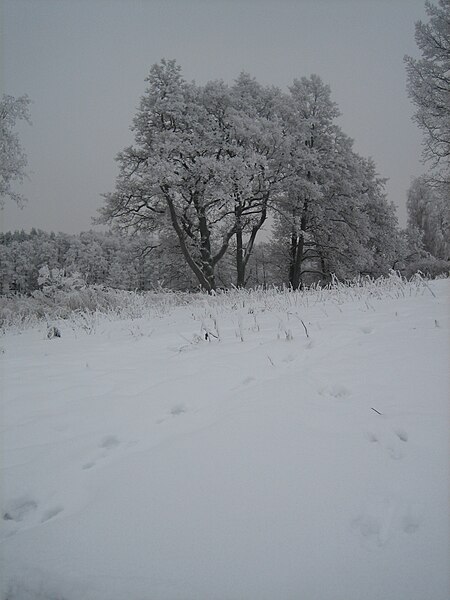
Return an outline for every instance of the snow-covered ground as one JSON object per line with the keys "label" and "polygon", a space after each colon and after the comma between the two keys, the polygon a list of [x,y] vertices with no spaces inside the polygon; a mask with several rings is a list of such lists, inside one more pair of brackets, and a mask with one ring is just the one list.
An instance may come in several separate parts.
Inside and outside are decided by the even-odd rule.
{"label": "snow-covered ground", "polygon": [[46,324],[21,331],[8,331],[0,340],[2,414],[1,497],[1,600],[445,600],[449,599],[449,347],[448,280],[408,285],[393,281],[351,292],[341,289],[303,294],[261,292],[197,297],[178,306],[158,301],[145,317],[133,320],[97,315],[60,322],[62,338],[46,339]]}

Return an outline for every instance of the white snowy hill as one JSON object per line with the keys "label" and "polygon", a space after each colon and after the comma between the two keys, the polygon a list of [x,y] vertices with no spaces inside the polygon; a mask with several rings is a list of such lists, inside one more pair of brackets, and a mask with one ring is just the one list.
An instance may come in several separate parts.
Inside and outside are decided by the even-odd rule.
{"label": "white snowy hill", "polygon": [[24,329],[8,329],[0,340],[2,449],[1,462],[1,600],[449,600],[449,499],[449,281],[403,283],[394,276],[383,283],[370,282],[350,290],[341,286],[302,293],[240,292],[182,299],[157,296],[144,316],[133,319],[100,314],[80,315],[58,323],[62,338],[48,339],[46,322]]}

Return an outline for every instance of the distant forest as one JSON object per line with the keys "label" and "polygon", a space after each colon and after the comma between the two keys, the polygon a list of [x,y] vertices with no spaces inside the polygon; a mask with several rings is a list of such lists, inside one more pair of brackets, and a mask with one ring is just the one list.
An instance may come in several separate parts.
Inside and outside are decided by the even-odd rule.
{"label": "distant forest", "polygon": [[[42,270],[54,271],[54,280],[63,274],[68,282],[68,277],[75,274],[77,285],[89,286],[96,285],[118,289],[144,291],[163,288],[177,290],[199,290],[199,285],[188,268],[176,242],[170,247],[168,241],[159,242],[155,239],[151,240],[143,234],[131,236],[112,232],[102,232],[89,231],[74,235],[62,233],[49,233],[33,228],[30,233],[19,231],[0,234],[0,271],[1,293],[6,294],[30,294],[42,287]],[[417,243],[418,232],[416,228],[397,232],[396,241],[397,253],[392,255],[390,262],[379,263],[363,273],[373,277],[387,275],[391,267],[407,277],[419,270],[431,277],[448,273],[450,269],[449,262],[434,256],[424,248],[422,235]],[[256,245],[249,263],[247,287],[289,286],[289,255],[273,240]],[[234,285],[234,266],[231,258],[222,262],[218,275],[219,286],[224,288]],[[317,269],[319,260],[311,254],[309,273],[304,273],[305,285],[317,282],[328,283]],[[361,274],[356,259],[352,266],[351,257],[335,274],[339,279],[349,279]]]}

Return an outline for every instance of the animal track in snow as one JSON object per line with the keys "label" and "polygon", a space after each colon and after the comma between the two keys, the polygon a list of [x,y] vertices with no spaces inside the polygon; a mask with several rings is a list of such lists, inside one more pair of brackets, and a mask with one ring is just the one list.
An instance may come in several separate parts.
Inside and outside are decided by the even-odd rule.
{"label": "animal track in snow", "polygon": [[343,399],[351,395],[351,391],[345,386],[341,384],[333,384],[322,388],[319,390],[319,394],[323,396],[330,396],[337,399]]}
{"label": "animal track in snow", "polygon": [[55,517],[63,511],[63,507],[61,506],[56,506],[54,507],[49,509],[45,511],[41,519],[41,523],[42,523],[46,522]]}
{"label": "animal track in snow", "polygon": [[[108,435],[101,439],[98,447],[104,451],[101,455],[97,457],[97,460],[107,457],[107,453],[118,447],[121,443],[119,439],[116,435]],[[82,470],[88,470],[97,465],[96,460],[91,460],[82,465]]]}
{"label": "animal track in snow", "polygon": [[116,435],[108,435],[103,438],[99,446],[101,448],[108,450],[115,448],[120,445],[120,442]]}
{"label": "animal track in snow", "polygon": [[26,495],[12,500],[7,506],[2,516],[3,520],[8,521],[22,522],[29,514],[34,512],[38,508],[38,503],[30,496]]}
{"label": "animal track in snow", "polygon": [[83,470],[87,470],[95,466],[95,461],[90,461],[86,463],[82,466],[82,468]]}
{"label": "animal track in snow", "polygon": [[[249,385],[254,383],[257,381],[256,377],[250,375],[245,377],[241,380],[237,382],[235,386],[231,388],[231,391],[240,391],[242,388],[242,386],[249,386]],[[272,367],[276,366],[274,362],[271,357],[268,357],[270,363],[271,363]]]}
{"label": "animal track in snow", "polygon": [[374,328],[373,328],[369,326],[364,326],[360,328],[361,332],[365,334],[372,334],[374,332]]}
{"label": "animal track in snow", "polygon": [[4,530],[2,533],[2,538],[7,538],[16,534],[23,528],[26,528],[47,522],[55,517],[63,511],[63,507],[59,505],[51,507],[39,514],[39,504],[34,498],[29,495],[25,495],[11,499],[7,504],[2,514],[2,519],[4,522]]}
{"label": "animal track in snow", "polygon": [[295,356],[293,354],[289,354],[283,358],[282,361],[282,362],[287,363],[293,362],[295,360]]}
{"label": "animal track in snow", "polygon": [[400,501],[391,497],[374,497],[367,502],[360,515],[352,521],[351,526],[352,530],[360,536],[362,541],[370,543],[374,543],[379,546],[383,546],[398,532],[405,533],[409,535],[414,534],[420,526],[423,519],[424,509],[423,505],[404,502]]}
{"label": "animal track in snow", "polygon": [[352,529],[360,535],[363,540],[374,541],[377,545],[382,546],[386,544],[390,537],[392,528],[394,515],[396,510],[396,503],[390,498],[381,497],[371,499],[367,504],[362,512],[352,523]]}
{"label": "animal track in snow", "polygon": [[[379,431],[367,431],[366,436],[369,442],[374,443],[379,443],[381,447],[385,450],[390,458],[394,460],[400,460],[405,456],[401,445],[407,442],[409,438],[407,431],[401,428],[397,428],[392,431],[384,431],[383,433]],[[398,443],[402,441],[402,444]]]}
{"label": "animal track in snow", "polygon": [[176,404],[171,408],[170,413],[173,416],[177,416],[186,412],[187,410],[184,404]]}
{"label": "animal track in snow", "polygon": [[408,433],[403,429],[398,429],[400,428],[394,430],[394,431],[398,438],[403,442],[407,442],[408,440]]}
{"label": "animal track in snow", "polygon": [[385,447],[390,458],[394,460],[398,460],[403,459],[404,455],[401,449],[395,444],[390,444]]}
{"label": "animal track in snow", "polygon": [[423,505],[417,504],[413,504],[408,506],[406,510],[401,519],[401,527],[402,531],[408,534],[412,534],[415,533],[421,524],[423,519],[424,509]]}

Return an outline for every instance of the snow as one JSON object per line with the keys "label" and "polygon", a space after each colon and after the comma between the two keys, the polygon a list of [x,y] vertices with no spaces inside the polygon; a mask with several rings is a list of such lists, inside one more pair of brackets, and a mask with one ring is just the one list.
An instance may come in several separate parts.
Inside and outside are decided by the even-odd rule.
{"label": "snow", "polygon": [[339,290],[301,294],[236,292],[212,297],[194,296],[190,302],[159,304],[144,317],[130,320],[101,314],[90,319],[57,322],[62,338],[48,339],[46,323],[23,330],[8,330],[0,341],[2,390],[1,528],[2,600],[318,600],[446,600],[450,596],[449,573],[449,348],[448,279],[418,285],[394,284],[351,292]]}

